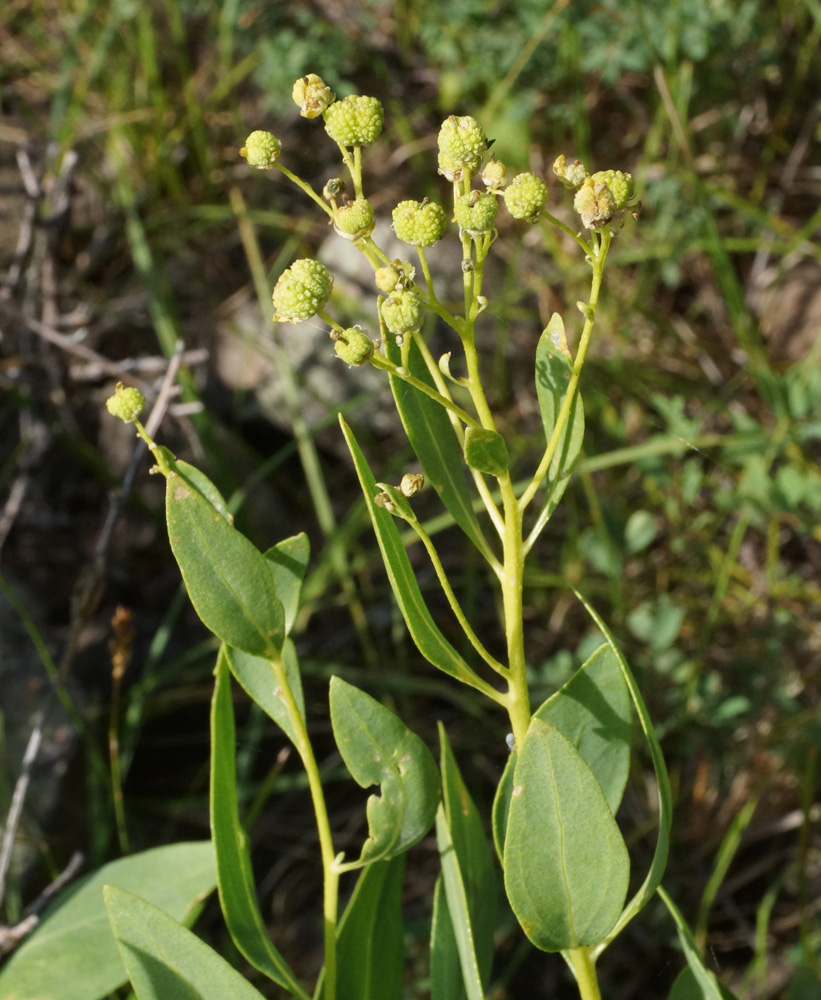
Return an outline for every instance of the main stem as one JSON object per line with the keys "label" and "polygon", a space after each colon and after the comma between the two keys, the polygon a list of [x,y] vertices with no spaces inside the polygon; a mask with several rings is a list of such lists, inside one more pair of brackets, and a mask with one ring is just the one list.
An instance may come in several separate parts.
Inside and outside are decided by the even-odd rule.
{"label": "main stem", "polygon": [[334,864],[335,858],[331,829],[319,771],[304,719],[296,702],[281,659],[271,661],[284,703],[295,731],[296,740],[295,744],[306,772],[317,824],[323,869],[323,905],[324,955],[325,959],[323,1000],[335,1000],[337,970],[336,951],[339,873]]}

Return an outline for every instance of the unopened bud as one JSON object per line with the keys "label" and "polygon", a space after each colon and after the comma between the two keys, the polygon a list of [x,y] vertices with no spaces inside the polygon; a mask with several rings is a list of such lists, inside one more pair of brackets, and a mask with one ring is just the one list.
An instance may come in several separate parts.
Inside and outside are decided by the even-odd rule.
{"label": "unopened bud", "polygon": [[249,166],[261,169],[271,169],[281,153],[281,142],[271,133],[260,129],[251,133],[246,140],[245,146],[240,149],[240,153],[247,161]]}
{"label": "unopened bud", "polygon": [[106,400],[106,406],[109,413],[127,423],[132,423],[138,419],[145,406],[145,399],[142,393],[135,387],[127,387],[121,382],[117,382],[115,389],[115,394]]}

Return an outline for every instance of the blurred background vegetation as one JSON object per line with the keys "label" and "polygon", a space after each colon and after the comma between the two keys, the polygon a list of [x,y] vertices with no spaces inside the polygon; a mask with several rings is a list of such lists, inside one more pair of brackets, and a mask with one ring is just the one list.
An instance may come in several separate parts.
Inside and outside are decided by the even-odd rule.
{"label": "blurred background vegetation", "polygon": [[[386,131],[366,157],[367,193],[384,218],[399,198],[446,194],[435,168],[435,131],[448,113],[476,115],[503,161],[549,179],[553,211],[569,220],[569,203],[548,169],[558,153],[635,174],[642,210],[614,243],[594,346],[582,382],[588,421],[584,460],[532,561],[525,608],[535,701],[549,695],[589,653],[595,637],[565,584],[581,587],[610,622],[634,667],[663,740],[677,803],[667,887],[694,924],[714,970],[743,998],[819,998],[821,854],[818,758],[821,597],[821,4],[816,0],[447,0],[225,0],[9,0],[0,11],[0,399],[2,808],[5,813],[36,712],[47,707],[47,726],[0,919],[10,924],[79,849],[89,866],[164,842],[207,838],[208,703],[215,648],[187,605],[164,533],[161,488],[143,459],[126,502],[115,499],[135,442],[102,413],[117,378],[139,385],[153,401],[181,340],[180,386],[158,437],[231,494],[242,529],[262,546],[307,529],[313,552],[299,646],[342,848],[362,839],[363,799],[342,777],[328,732],[326,678],[336,672],[384,698],[434,746],[436,718],[443,718],[479,805],[487,811],[505,758],[505,721],[423,663],[405,637],[334,421],[341,407],[386,479],[412,461],[379,382],[352,383],[316,327],[272,329],[266,291],[296,255],[331,253],[325,219],[281,176],[250,172],[237,152],[249,130],[269,127],[284,141],[283,163],[318,187],[340,168],[320,124],[300,120],[289,94],[296,76],[318,71],[338,94],[371,93],[386,105]],[[577,335],[576,301],[586,297],[587,265],[547,227],[502,228],[484,337],[488,385],[523,475],[534,459],[539,426],[532,367],[537,336],[555,309]],[[279,947],[302,973],[315,972],[320,931],[310,803],[280,733],[240,700],[239,770],[264,912]],[[683,963],[670,920],[652,904],[599,963],[608,1000],[665,996]],[[548,996],[569,990],[561,962],[531,952],[511,919],[501,922],[493,998]],[[434,845],[414,849],[407,888],[408,998],[425,997],[427,899],[437,867]],[[621,817],[639,873],[654,843],[652,767],[639,747]],[[496,625],[492,593],[444,522],[438,536],[459,593],[491,646]],[[338,282],[334,308],[357,318],[364,294],[354,269]],[[198,926],[241,969],[214,905]],[[123,679],[112,675],[111,643],[131,656]],[[423,590],[439,606],[435,580],[419,559]],[[435,498],[421,495],[420,513],[436,518]],[[119,605],[131,622],[110,624]]]}

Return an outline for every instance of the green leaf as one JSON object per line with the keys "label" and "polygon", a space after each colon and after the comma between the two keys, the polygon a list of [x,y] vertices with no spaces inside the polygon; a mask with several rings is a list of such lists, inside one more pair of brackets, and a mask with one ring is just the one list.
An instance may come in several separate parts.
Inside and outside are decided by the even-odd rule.
{"label": "green leaf", "polygon": [[[467,536],[486,557],[491,554],[480,528],[466,481],[462,451],[449,417],[444,407],[400,378],[391,375],[390,380],[396,406],[409,441],[423,468],[427,483],[437,492],[448,511]],[[429,385],[434,385],[417,345],[413,338],[410,345],[408,366],[412,375]],[[401,364],[401,354],[391,338],[388,349],[388,357],[397,364]]]}
{"label": "green leaf", "polygon": [[226,1000],[263,1000],[262,995],[253,987],[216,952],[167,914],[139,897],[116,887],[106,886],[103,891],[106,906],[125,966],[139,1000]]}
{"label": "green leaf", "polygon": [[223,646],[217,661],[211,716],[211,770],[210,793],[211,824],[217,860],[217,881],[221,905],[229,931],[238,949],[253,966],[302,1000],[308,1000],[308,996],[269,937],[258,905],[255,884],[246,835],[240,823],[237,793],[235,762],[235,730],[227,649]]}
{"label": "green leaf", "polygon": [[[246,692],[285,733],[292,743],[296,744],[296,735],[292,721],[282,697],[282,691],[272,660],[254,656],[230,647],[224,647],[224,655],[231,672]],[[281,653],[281,663],[301,716],[305,718],[304,700],[300,673],[296,651],[292,640],[285,639]]]}
{"label": "green leaf", "polygon": [[624,904],[629,878],[629,859],[626,847],[598,780],[575,747],[555,726],[534,717],[518,755],[504,848],[504,877],[509,902],[526,935],[540,950],[551,951],[590,947],[604,940],[615,924]]}
{"label": "green leaf", "polygon": [[[668,1000],[710,1000],[715,995],[705,993],[701,985],[691,969],[687,966],[677,977],[670,992]],[[735,994],[722,984],[717,983],[722,1000],[736,1000]],[[821,993],[816,993],[815,997],[820,997]]]}
{"label": "green leaf", "polygon": [[401,853],[417,842],[428,832],[435,818],[439,792],[439,777],[432,755],[420,738],[410,731],[396,715],[370,696],[337,677],[332,677],[330,684],[330,710],[335,740],[344,761],[355,781],[363,788],[376,784],[381,785],[381,796],[370,795],[367,805],[369,837],[363,846],[359,863],[366,864]]}
{"label": "green leaf", "polygon": [[337,942],[337,1000],[402,1000],[404,976],[404,926],[401,909],[405,854],[370,865],[360,873],[356,886],[340,922]]}
{"label": "green leaf", "polygon": [[226,502],[214,483],[197,468],[184,461],[174,459],[164,448],[170,460],[169,464],[184,480],[188,484],[201,494],[225,520],[229,524],[233,524],[233,516],[230,512]]}
{"label": "green leaf", "polygon": [[[539,707],[534,716],[550,723],[562,732],[579,751],[596,776],[614,816],[621,801],[629,770],[631,735],[631,705],[629,693],[617,657],[607,643],[598,648],[564,686]],[[496,793],[493,815],[494,835],[498,854],[502,858],[507,817],[513,785],[516,756],[511,753]]]}
{"label": "green leaf", "polygon": [[[431,953],[431,1000],[448,1000],[467,996],[467,1000],[483,1000],[484,994],[470,918],[466,891],[457,856],[445,816],[444,807],[440,806],[436,816],[437,841],[442,869],[441,881],[444,891],[436,902],[436,909],[432,930],[431,947],[442,951],[442,962]],[[453,946],[447,939],[448,932],[453,938]],[[454,963],[454,944],[458,964]],[[455,993],[446,991],[456,989]]]}
{"label": "green leaf", "polygon": [[210,502],[178,473],[172,471],[166,482],[166,516],[170,542],[194,608],[205,625],[223,641],[253,655],[271,657],[278,653],[284,639],[285,620],[283,607],[276,594],[272,573],[265,558],[254,545],[224,519]]}
{"label": "green leaf", "polygon": [[[481,819],[462,779],[443,728],[440,723],[441,761],[443,804],[441,816],[437,815],[437,832],[443,868],[445,894],[435,907],[436,918],[432,926],[431,947],[431,1000],[458,1000],[465,992],[464,982],[478,982],[480,992],[488,986],[492,960],[496,918],[497,886],[493,862]],[[454,946],[458,962],[453,963]]]}
{"label": "green leaf", "polygon": [[[556,420],[566,393],[573,366],[561,316],[555,312],[540,338],[536,353],[536,388],[546,439],[548,443],[556,424]],[[549,519],[567,487],[572,471],[581,449],[584,433],[584,414],[581,396],[577,389],[566,424],[561,433],[559,443],[546,476],[544,506],[539,518],[543,524]]]}
{"label": "green leaf", "polygon": [[[696,992],[683,993],[681,1000],[692,997],[692,1000],[725,1000],[726,995],[723,991],[714,973],[706,968],[688,926],[682,915],[665,890],[659,886],[658,892],[675,922],[678,934],[689,968]],[[682,988],[690,988],[690,983],[685,976]],[[673,987],[674,992],[682,977],[680,975]],[[730,992],[730,1000],[734,1000]]]}
{"label": "green leaf", "polygon": [[379,491],[372,473],[349,427],[340,415],[340,423],[354,462],[392,589],[414,642],[422,655],[437,668],[493,697],[497,696],[496,691],[473,671],[436,626],[424,601],[393,516],[375,504],[373,498]]}
{"label": "green leaf", "polygon": [[[613,939],[653,896],[660,884],[668,857],[672,816],[672,793],[668,775],[661,748],[649,715],[634,677],[612,634],[601,617],[579,591],[574,591],[590,616],[600,629],[617,660],[635,708],[652,759],[659,795],[659,832],[652,862],[646,878],[626,907],[608,940]],[[608,942],[604,942],[597,951],[595,957],[602,951]]]}
{"label": "green leaf", "polygon": [[207,842],[175,844],[147,851],[111,863],[76,883],[49,908],[34,933],[16,950],[0,973],[0,996],[17,1000],[96,1000],[111,993],[126,981],[127,977],[104,906],[102,887],[107,884],[138,891],[179,920],[191,919],[198,910],[201,899],[213,890],[216,880],[213,846]]}
{"label": "green leaf", "polygon": [[283,606],[285,623],[284,628],[286,634],[290,632],[295,620],[298,609],[300,593],[310,554],[310,547],[307,535],[302,532],[276,544],[264,554],[272,573],[275,591]]}
{"label": "green leaf", "polygon": [[505,442],[501,435],[491,429],[468,427],[465,432],[464,445],[464,457],[468,466],[480,472],[496,477],[503,477],[509,469],[509,456]]}

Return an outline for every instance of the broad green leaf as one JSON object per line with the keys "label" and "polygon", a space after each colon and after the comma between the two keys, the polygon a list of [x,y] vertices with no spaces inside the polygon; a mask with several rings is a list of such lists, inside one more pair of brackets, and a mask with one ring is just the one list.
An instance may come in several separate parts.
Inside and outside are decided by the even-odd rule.
{"label": "broad green leaf", "polygon": [[278,653],[284,639],[285,621],[283,607],[277,596],[271,570],[265,558],[248,539],[230,525],[198,490],[189,485],[179,473],[172,471],[167,480],[166,493],[166,516],[170,542],[194,608],[205,625],[216,635],[230,645],[257,656],[272,656]]}
{"label": "broad green leaf", "polygon": [[374,477],[349,427],[340,415],[340,423],[354,462],[392,589],[409,631],[420,653],[437,668],[493,697],[498,693],[473,671],[436,626],[424,601],[393,516],[375,504],[373,498],[379,491]]}
{"label": "broad green leaf", "polygon": [[335,740],[344,761],[355,781],[363,788],[376,784],[381,785],[381,796],[371,795],[367,803],[369,837],[362,848],[360,863],[366,864],[401,853],[417,842],[428,832],[435,818],[439,793],[439,777],[432,755],[420,738],[410,731],[395,714],[368,695],[337,677],[332,677],[330,684],[330,710]]}
{"label": "broad green leaf", "polygon": [[[427,482],[437,493],[453,518],[478,549],[488,556],[490,552],[479,526],[466,480],[462,450],[446,410],[435,401],[399,378],[391,375],[390,380],[396,406],[409,441],[423,468]],[[409,354],[409,370],[415,377],[433,387],[433,382],[416,343],[412,339]],[[397,364],[401,363],[400,351],[390,339],[387,355]]]}
{"label": "broad green leaf", "polygon": [[285,634],[289,633],[294,623],[298,609],[300,593],[310,554],[310,547],[307,535],[303,532],[277,543],[264,554],[273,575],[275,591],[284,608]]}
{"label": "broad green leaf", "polygon": [[[464,882],[443,807],[439,806],[436,817],[437,841],[442,869],[442,874],[437,882],[434,917],[431,940],[431,1000],[458,1000],[464,996],[469,1000],[483,1000],[484,995]],[[454,964],[454,949],[458,960]],[[447,938],[452,935],[453,943]]]}
{"label": "broad green leaf", "polygon": [[[707,994],[690,968],[686,967],[677,977],[670,992],[668,1000],[711,1000],[713,994]],[[726,987],[718,982],[718,987],[722,1000],[736,1000],[735,995]],[[821,996],[816,992],[815,997]]]}
{"label": "broad green leaf", "polygon": [[106,886],[103,891],[106,906],[125,966],[139,1000],[226,1000],[263,1000],[262,995],[253,987],[216,952],[166,913],[137,896],[112,886]]}
{"label": "broad green leaf", "polygon": [[211,892],[216,882],[214,849],[210,841],[169,845],[137,854],[111,863],[76,883],[49,908],[34,933],[16,950],[0,973],[0,997],[17,1000],[97,1000],[111,993],[126,981],[127,977],[104,906],[102,886],[111,885],[139,892],[179,920],[191,919],[199,909],[202,898]]}
{"label": "broad green leaf", "polygon": [[217,862],[217,881],[221,905],[229,931],[238,949],[253,966],[302,1000],[308,1000],[308,996],[269,937],[259,908],[247,839],[240,822],[237,793],[235,761],[235,729],[227,651],[223,645],[217,662],[211,717],[211,764],[210,797],[211,823]]}
{"label": "broad green leaf", "polygon": [[[254,656],[230,647],[224,647],[227,663],[233,675],[246,692],[285,733],[293,744],[297,741],[292,721],[282,696],[282,688],[276,674],[273,662],[269,659]],[[300,673],[296,651],[292,640],[288,638],[283,643],[281,654],[281,663],[301,716],[305,717],[304,700]]]}
{"label": "broad green leaf", "polygon": [[[496,919],[497,887],[493,861],[481,819],[462,779],[443,728],[440,723],[441,763],[443,798],[442,820],[446,825],[440,836],[440,852],[451,847],[459,872],[446,873],[443,884],[447,892],[438,904],[438,921],[433,922],[431,944],[431,1000],[455,1000],[464,995],[463,972],[458,961],[454,969],[452,958],[453,944],[464,963],[472,956],[478,967],[479,982],[488,987]],[[464,979],[476,978],[476,970],[469,967]],[[442,857],[443,873],[451,859]],[[451,906],[451,896],[455,890],[458,897]],[[466,947],[468,939],[472,940],[472,951]]]}
{"label": "broad green leaf", "polygon": [[[565,685],[540,706],[533,716],[553,724],[571,741],[595,773],[614,816],[621,801],[629,770],[631,735],[631,703],[629,693],[617,658],[611,647],[606,643],[597,649]],[[502,854],[516,758],[511,754],[497,790],[493,814],[494,836],[498,854]]]}
{"label": "broad green leaf", "polygon": [[464,452],[465,460],[468,466],[482,473],[497,477],[504,476],[509,468],[509,456],[505,442],[501,435],[491,429],[468,427],[465,432],[464,445]]}
{"label": "broad green leaf", "polygon": [[625,908],[608,940],[602,943],[595,953],[595,958],[607,945],[646,904],[653,895],[660,884],[668,856],[672,818],[672,793],[668,775],[661,748],[649,715],[634,677],[612,634],[601,617],[580,592],[574,591],[592,619],[598,626],[616,658],[627,686],[652,759],[659,795],[659,832],[652,862],[646,878]]}
{"label": "broad green leaf", "polygon": [[[714,973],[707,969],[704,963],[687,924],[682,915],[665,890],[659,885],[658,892],[675,922],[678,934],[688,965],[688,970],[692,975],[695,985],[696,992],[690,994],[684,993],[684,998],[692,996],[693,1000],[724,1000],[725,996]],[[685,988],[689,985],[686,977],[684,983]]]}
{"label": "broad green leaf", "polygon": [[369,865],[360,874],[356,886],[340,922],[337,943],[337,1000],[402,1000],[404,976],[404,926],[401,909],[405,854]]}
{"label": "broad green leaf", "polygon": [[504,879],[509,902],[527,937],[541,950],[552,951],[590,947],[604,940],[619,918],[628,888],[629,860],[626,846],[597,778],[575,747],[554,725],[534,717],[518,754],[504,849]]}
{"label": "broad green leaf", "polygon": [[[566,392],[573,365],[561,316],[555,312],[540,338],[536,353],[536,388],[546,439],[549,443]],[[584,433],[584,416],[582,398],[577,390],[567,421],[561,433],[559,443],[545,478],[545,499],[539,522],[545,523],[549,519],[567,487],[574,466],[580,452]]]}

